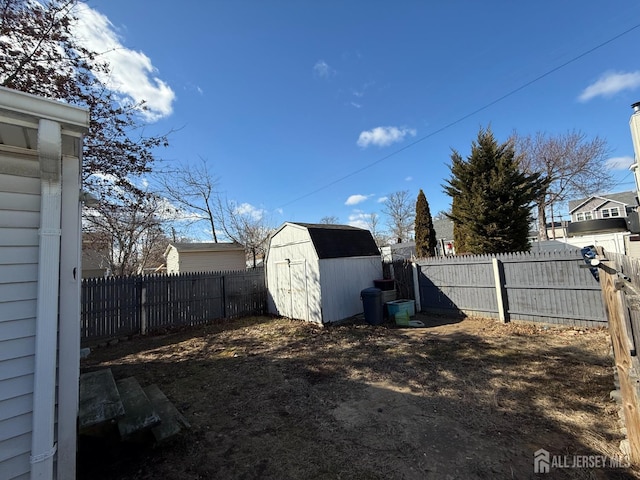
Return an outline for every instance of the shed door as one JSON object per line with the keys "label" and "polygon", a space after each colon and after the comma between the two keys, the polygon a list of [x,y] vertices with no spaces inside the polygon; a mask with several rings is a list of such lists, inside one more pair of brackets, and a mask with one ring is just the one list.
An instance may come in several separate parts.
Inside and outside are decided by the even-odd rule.
{"label": "shed door", "polygon": [[308,320],[308,299],[307,282],[306,259],[287,262],[280,262],[276,263],[278,303],[277,303],[279,314],[285,317],[304,320]]}

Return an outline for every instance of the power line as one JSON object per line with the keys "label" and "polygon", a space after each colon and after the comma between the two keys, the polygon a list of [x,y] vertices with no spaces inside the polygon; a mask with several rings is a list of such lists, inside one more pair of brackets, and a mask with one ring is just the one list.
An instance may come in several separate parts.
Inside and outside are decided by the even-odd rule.
{"label": "power line", "polygon": [[636,24],[628,29],[591,48],[556,67],[551,69],[514,89],[501,96],[466,114],[428,134],[366,165],[343,176],[281,205],[280,208],[290,205],[315,194],[362,172],[432,137],[491,107],[496,104],[517,93],[571,64],[624,36],[636,29],[640,27],[640,24]]}

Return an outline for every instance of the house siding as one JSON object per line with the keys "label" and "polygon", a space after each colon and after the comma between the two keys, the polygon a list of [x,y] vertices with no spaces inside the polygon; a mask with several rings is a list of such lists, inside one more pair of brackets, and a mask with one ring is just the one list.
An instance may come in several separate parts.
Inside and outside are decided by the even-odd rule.
{"label": "house siding", "polygon": [[38,178],[13,174],[0,171],[0,466],[4,478],[17,478],[30,472],[29,458],[31,446],[32,400],[35,349],[35,325],[37,286],[38,238],[40,198],[40,182]]}
{"label": "house siding", "polygon": [[589,212],[593,215],[591,219],[599,219],[606,218],[602,216],[602,210],[617,207],[619,211],[619,217],[627,217],[626,206],[624,203],[603,198],[593,198],[572,213],[572,217],[573,221],[578,221],[578,214],[584,214],[585,212]]}

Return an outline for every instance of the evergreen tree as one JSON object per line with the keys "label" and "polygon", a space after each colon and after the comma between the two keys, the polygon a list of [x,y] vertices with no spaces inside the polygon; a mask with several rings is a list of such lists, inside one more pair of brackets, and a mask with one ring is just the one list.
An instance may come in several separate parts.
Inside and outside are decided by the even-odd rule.
{"label": "evergreen tree", "polygon": [[427,257],[435,255],[436,241],[436,236],[428,202],[422,188],[419,192],[416,203],[415,220],[415,231],[416,253],[418,257]]}
{"label": "evergreen tree", "polygon": [[473,142],[470,156],[465,161],[455,149],[452,154],[451,176],[444,188],[446,193],[453,199],[450,217],[455,223],[454,238],[457,253],[479,254],[530,251],[529,228],[531,221],[531,207],[546,186],[546,181],[540,178],[540,173],[528,174],[521,171],[512,142],[499,144],[495,139],[490,129],[480,129],[477,140]]}

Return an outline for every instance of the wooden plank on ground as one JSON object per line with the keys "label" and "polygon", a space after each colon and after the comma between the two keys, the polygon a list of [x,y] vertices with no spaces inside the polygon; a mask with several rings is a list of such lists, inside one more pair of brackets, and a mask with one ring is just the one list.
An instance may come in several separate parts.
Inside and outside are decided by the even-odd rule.
{"label": "wooden plank on ground", "polygon": [[184,428],[190,428],[189,423],[163,393],[156,384],[144,387],[144,391],[153,407],[160,417],[161,423],[157,426],[152,428],[152,432],[157,442],[160,443],[177,434]]}
{"label": "wooden plank on ground", "polygon": [[118,420],[118,427],[120,435],[122,439],[130,439],[135,437],[138,432],[143,432],[152,428],[160,423],[160,418],[135,377],[129,377],[116,382],[117,387],[125,410],[125,416]]}
{"label": "wooden plank on ground", "polygon": [[125,411],[118,392],[114,378],[110,369],[105,369],[96,371],[85,373],[80,376],[79,395],[79,404],[78,425],[80,433],[91,428],[111,421],[124,415]]}

